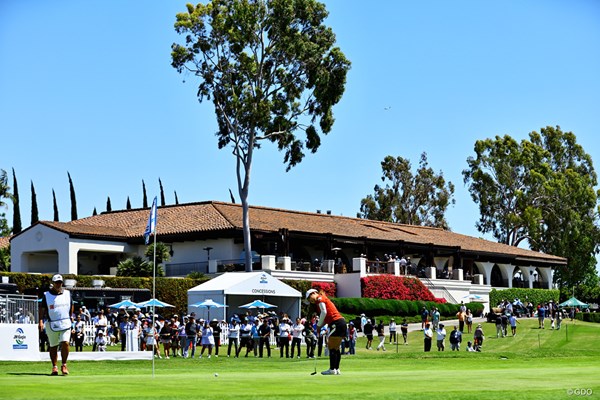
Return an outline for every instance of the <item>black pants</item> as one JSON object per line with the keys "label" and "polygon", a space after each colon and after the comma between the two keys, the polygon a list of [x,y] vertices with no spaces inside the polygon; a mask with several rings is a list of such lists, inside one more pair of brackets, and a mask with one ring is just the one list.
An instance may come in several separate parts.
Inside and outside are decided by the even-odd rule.
{"label": "black pants", "polygon": [[397,336],[396,331],[391,331],[390,334],[390,344],[393,343],[397,342]]}
{"label": "black pants", "polygon": [[284,337],[280,337],[280,355],[281,359],[283,357],[284,349],[285,347],[285,352],[286,358],[289,358],[289,342],[288,338]]}
{"label": "black pants", "polygon": [[121,344],[121,351],[125,351],[126,347],[126,339],[127,337],[126,332],[121,332],[120,336]]}
{"label": "black pants", "polygon": [[270,343],[269,344],[270,338],[268,337],[260,337],[259,342],[259,357],[262,358],[263,356],[263,346],[267,345],[266,346],[267,352],[267,356],[271,358],[271,354]]}
{"label": "black pants", "polygon": [[318,356],[319,357],[321,357],[323,348],[323,338],[322,336],[318,336],[317,340]]}
{"label": "black pants", "polygon": [[294,356],[294,349],[297,348],[297,356],[300,357],[301,355],[301,339],[299,338],[293,338],[292,340],[291,355],[292,359]]}
{"label": "black pants", "polygon": [[228,351],[227,355],[230,356],[232,343],[233,345],[234,343],[234,356],[238,357],[237,356],[239,350],[238,349],[238,338],[229,338]]}
{"label": "black pants", "polygon": [[425,352],[429,352],[431,350],[432,340],[431,338],[426,338],[428,337],[424,338],[424,350]]}
{"label": "black pants", "polygon": [[464,331],[464,327],[465,323],[464,321],[459,321],[459,326],[458,330],[462,333]]}
{"label": "black pants", "polygon": [[220,342],[220,335],[218,336],[214,336],[214,340],[215,344],[214,347],[215,351],[215,355],[218,356],[219,352],[219,348],[221,343]]}
{"label": "black pants", "polygon": [[246,348],[246,352],[245,357],[247,357],[253,346],[251,337],[241,337],[240,345],[238,351],[237,355],[239,356],[239,353],[241,353],[242,349]]}
{"label": "black pants", "polygon": [[[77,333],[76,332],[74,341],[75,343],[75,351],[78,352],[82,352],[83,350],[83,344],[85,336],[83,333]],[[96,347],[96,344],[94,340],[94,347]],[[96,349],[92,350],[95,351],[95,350]]]}
{"label": "black pants", "polygon": [[314,352],[316,345],[316,337],[312,336],[307,336],[306,338],[305,336],[307,358],[308,357],[314,357]]}

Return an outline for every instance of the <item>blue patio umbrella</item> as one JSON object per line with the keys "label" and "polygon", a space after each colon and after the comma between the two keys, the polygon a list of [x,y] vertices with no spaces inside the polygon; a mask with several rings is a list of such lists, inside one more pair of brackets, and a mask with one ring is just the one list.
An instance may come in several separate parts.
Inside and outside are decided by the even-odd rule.
{"label": "blue patio umbrella", "polygon": [[463,299],[467,299],[472,302],[485,302],[484,298],[481,296],[474,294],[469,294],[465,296],[463,296]]}
{"label": "blue patio umbrella", "polygon": [[264,302],[260,300],[254,300],[253,302],[243,305],[239,306],[239,308],[245,308],[250,309],[259,308],[263,309],[268,308],[275,308],[278,306]]}
{"label": "blue patio umbrella", "polygon": [[163,302],[157,299],[151,299],[149,300],[141,303],[137,306],[146,308],[151,307],[174,307],[173,305]]}
{"label": "blue patio umbrella", "polygon": [[227,305],[221,304],[216,302],[211,299],[205,299],[204,301],[192,304],[189,306],[191,307],[206,308],[208,313],[208,315],[207,319],[210,320],[210,309],[213,308],[221,308],[228,307]]}
{"label": "blue patio umbrella", "polygon": [[136,308],[141,306],[129,300],[123,300],[123,301],[113,304],[112,304],[107,307],[112,308]]}

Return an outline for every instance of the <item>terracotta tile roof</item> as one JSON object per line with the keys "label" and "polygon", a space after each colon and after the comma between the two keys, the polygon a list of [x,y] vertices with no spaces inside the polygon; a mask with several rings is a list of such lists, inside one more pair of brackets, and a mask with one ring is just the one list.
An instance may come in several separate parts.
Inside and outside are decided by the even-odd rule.
{"label": "terracotta tile roof", "polygon": [[[566,264],[566,259],[464,235],[437,228],[424,227],[338,216],[255,206],[250,206],[251,227],[254,231],[275,232],[282,228],[288,229],[291,233],[330,234],[339,237],[397,242],[402,241],[411,244],[457,247],[466,252],[493,253],[505,254],[511,256],[543,260]],[[242,229],[242,208],[240,204],[211,201],[207,202],[165,206],[158,209],[157,235],[182,235],[196,233]],[[147,223],[150,209],[137,209],[106,213],[69,222],[53,222],[45,221],[40,223],[68,234],[119,239],[141,239]]]}

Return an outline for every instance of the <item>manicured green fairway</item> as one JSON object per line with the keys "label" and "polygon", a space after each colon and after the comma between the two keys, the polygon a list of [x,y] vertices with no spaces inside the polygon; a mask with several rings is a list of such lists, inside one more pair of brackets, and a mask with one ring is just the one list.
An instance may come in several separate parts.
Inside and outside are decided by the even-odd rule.
{"label": "manicured green fairway", "polygon": [[[423,399],[545,399],[581,397],[594,398],[600,396],[600,326],[579,322],[566,324],[561,331],[538,330],[535,320],[521,320],[517,337],[492,338],[493,325],[485,324],[486,339],[482,353],[452,352],[439,352],[423,353],[421,332],[412,332],[409,337],[410,346],[388,346],[388,352],[366,351],[361,337],[357,356],[344,356],[341,366],[342,376],[312,376],[315,361],[304,359],[280,359],[278,352],[273,352],[274,359],[239,358],[185,359],[156,360],[153,378],[151,361],[70,362],[71,376],[48,376],[50,363],[0,362],[0,398],[15,399],[158,398],[246,399],[257,398],[315,399],[339,395],[344,399],[396,399],[400,398]],[[578,389],[592,390],[592,396],[576,396],[568,391]],[[318,371],[328,368],[328,360],[323,357],[316,362]]]}

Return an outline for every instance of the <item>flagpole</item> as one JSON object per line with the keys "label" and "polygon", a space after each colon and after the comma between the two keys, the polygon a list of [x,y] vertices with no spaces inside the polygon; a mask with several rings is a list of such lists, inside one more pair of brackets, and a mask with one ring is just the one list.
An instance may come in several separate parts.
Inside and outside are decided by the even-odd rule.
{"label": "flagpole", "polygon": [[[156,227],[154,230],[154,237],[153,260],[153,275],[152,288],[153,286],[152,293],[152,299],[156,299],[155,291],[156,267]],[[154,352],[158,345],[158,339],[155,339],[155,342],[152,357],[152,376],[154,379],[155,367],[155,361]],[[152,319],[153,328],[152,326],[152,332],[154,332],[155,326],[155,315],[156,315],[154,305],[151,309],[153,314]]]}

